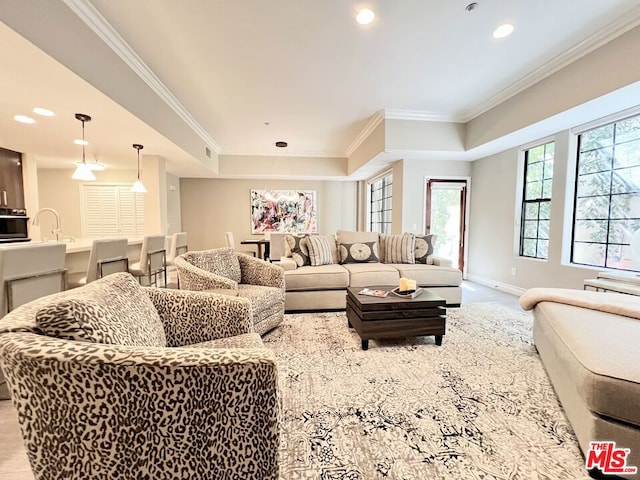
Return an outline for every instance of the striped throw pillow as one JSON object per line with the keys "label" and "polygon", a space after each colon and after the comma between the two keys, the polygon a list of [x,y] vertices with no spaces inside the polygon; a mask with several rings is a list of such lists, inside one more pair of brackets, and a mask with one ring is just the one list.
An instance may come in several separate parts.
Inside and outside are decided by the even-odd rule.
{"label": "striped throw pillow", "polygon": [[328,265],[334,263],[333,254],[333,250],[335,250],[335,240],[333,241],[334,245],[332,246],[328,237],[321,235],[311,235],[307,237],[307,243],[311,266]]}
{"label": "striped throw pillow", "polygon": [[407,233],[400,235],[386,235],[383,240],[384,244],[384,263],[396,263],[415,264],[415,259],[414,253],[415,247],[415,239],[413,234]]}

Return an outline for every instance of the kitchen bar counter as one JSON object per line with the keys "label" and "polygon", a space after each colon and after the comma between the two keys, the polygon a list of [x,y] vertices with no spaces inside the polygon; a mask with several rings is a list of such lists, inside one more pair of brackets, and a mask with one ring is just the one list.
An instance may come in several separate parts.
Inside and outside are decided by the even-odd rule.
{"label": "kitchen bar counter", "polygon": [[[83,272],[87,271],[89,256],[94,238],[76,238],[73,242],[67,241],[63,242],[66,246],[66,258],[65,265],[69,273]],[[127,254],[130,264],[139,261],[143,237],[137,236],[128,238],[128,247]],[[0,245],[0,248],[16,248],[30,244],[41,243],[55,243],[51,240],[46,242],[38,241],[9,243]],[[122,237],[113,237],[116,238],[124,238]]]}

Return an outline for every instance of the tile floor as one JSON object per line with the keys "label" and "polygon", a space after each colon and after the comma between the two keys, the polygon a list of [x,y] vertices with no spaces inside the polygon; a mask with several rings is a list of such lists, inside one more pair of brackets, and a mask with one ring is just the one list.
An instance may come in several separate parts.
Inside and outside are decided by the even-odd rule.
{"label": "tile floor", "polygon": [[[10,401],[0,401],[0,480],[34,480],[29,466],[19,429],[16,413]],[[477,284],[464,281],[463,286],[463,303],[490,302],[496,302],[512,308],[520,309],[517,297],[500,291]]]}

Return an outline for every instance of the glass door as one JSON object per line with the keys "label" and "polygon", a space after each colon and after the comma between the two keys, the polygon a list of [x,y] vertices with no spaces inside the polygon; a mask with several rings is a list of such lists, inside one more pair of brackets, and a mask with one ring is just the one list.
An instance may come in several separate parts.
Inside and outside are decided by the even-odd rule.
{"label": "glass door", "polygon": [[436,234],[437,238],[434,247],[434,255],[452,260],[452,264],[463,271],[464,265],[467,181],[466,180],[428,179],[427,184],[426,207],[426,233]]}

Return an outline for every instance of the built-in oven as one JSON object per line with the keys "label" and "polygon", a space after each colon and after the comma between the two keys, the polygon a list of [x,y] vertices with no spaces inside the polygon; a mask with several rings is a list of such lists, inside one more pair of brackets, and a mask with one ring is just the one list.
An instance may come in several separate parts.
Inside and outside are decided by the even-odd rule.
{"label": "built-in oven", "polygon": [[26,215],[26,211],[22,209],[13,209],[6,207],[0,207],[0,243],[27,241],[31,241],[28,235],[28,223],[29,219]]}

